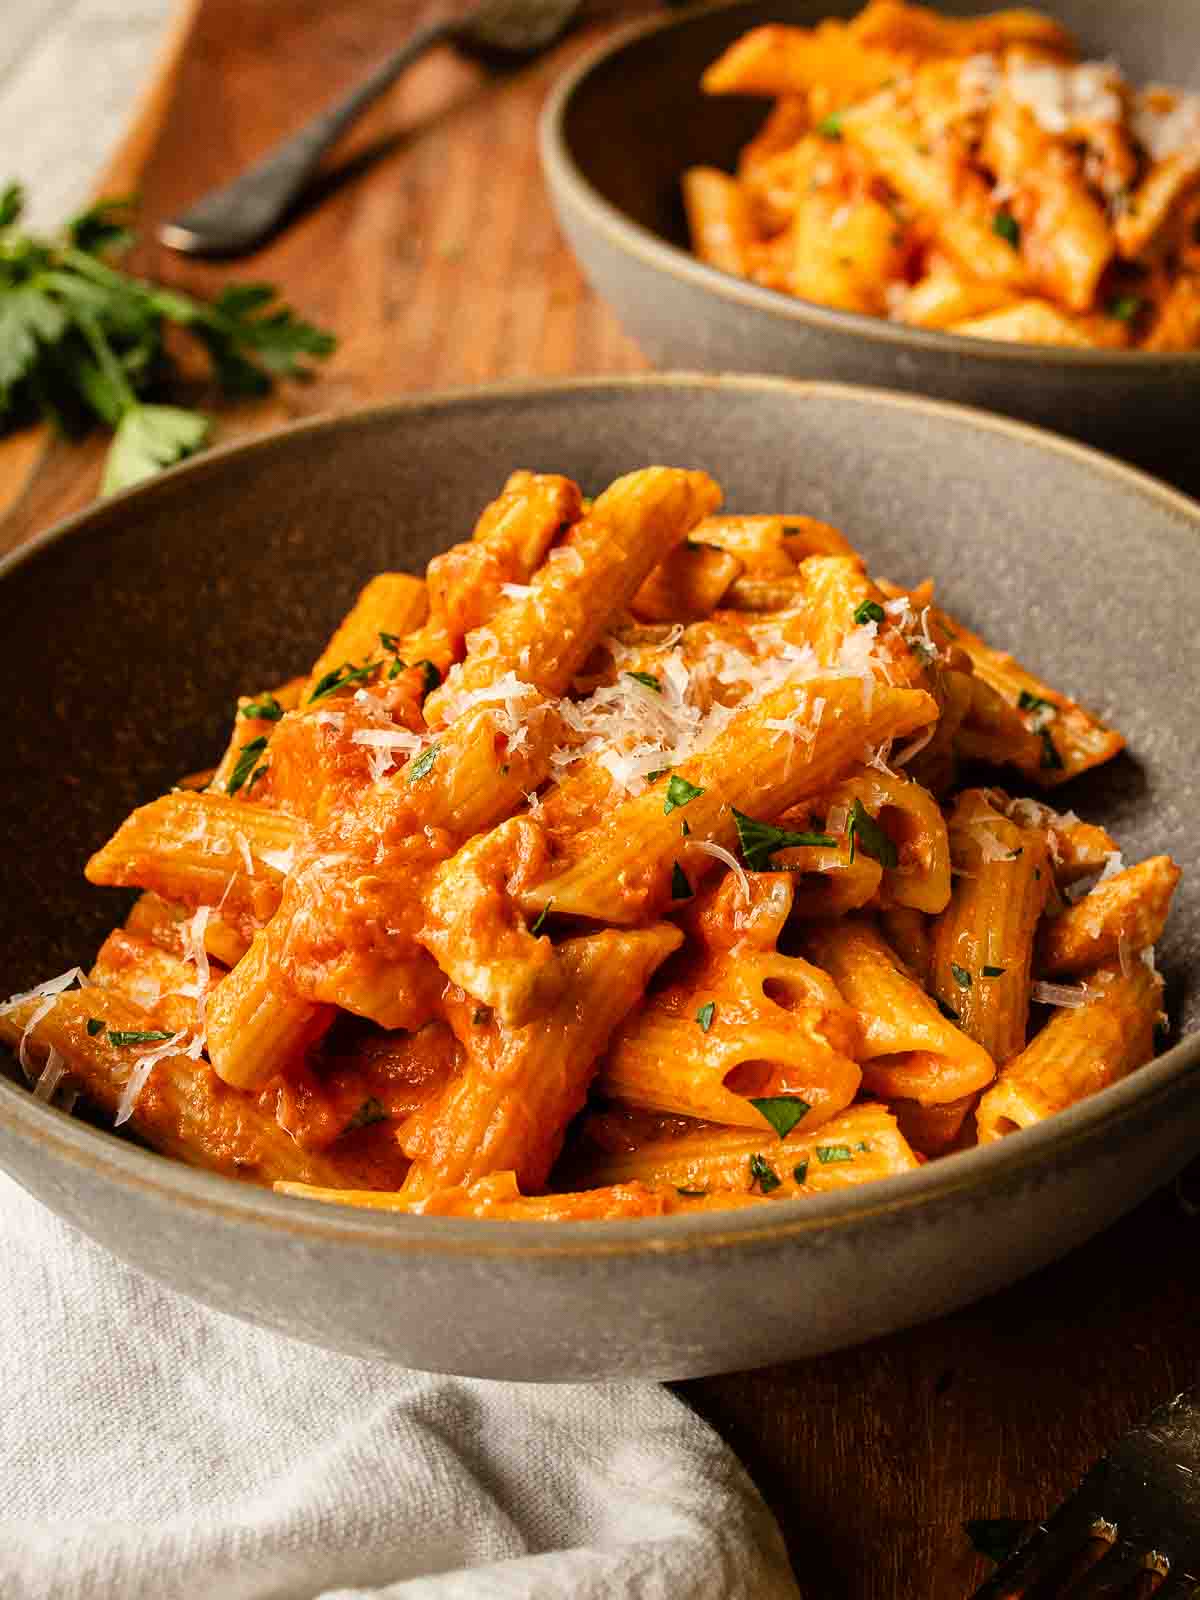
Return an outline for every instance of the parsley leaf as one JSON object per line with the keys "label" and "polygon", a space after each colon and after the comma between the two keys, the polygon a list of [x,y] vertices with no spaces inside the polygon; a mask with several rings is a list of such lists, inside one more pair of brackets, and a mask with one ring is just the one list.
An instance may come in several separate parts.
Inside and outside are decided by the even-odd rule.
{"label": "parsley leaf", "polygon": [[819,1145],[814,1148],[819,1162],[823,1164],[846,1162],[853,1160],[853,1154],[849,1146],[842,1144],[835,1145]]}
{"label": "parsley leaf", "polygon": [[378,669],[380,662],[367,662],[359,666],[347,662],[321,676],[309,697],[307,702],[311,704],[355,683],[365,682]]}
{"label": "parsley leaf", "polygon": [[107,495],[132,487],[199,450],[207,441],[212,428],[209,419],[193,411],[165,405],[134,404],[124,409],[117,424],[102,478],[101,493]]}
{"label": "parsley leaf", "polygon": [[994,978],[1005,974],[1006,969],[1000,966],[986,965],[981,968],[981,976],[989,978]]}
{"label": "parsley leaf", "polygon": [[748,817],[735,808],[731,808],[745,865],[752,871],[770,870],[770,856],[784,848],[806,846],[835,846],[837,841],[827,834],[792,832]]}
{"label": "parsley leaf", "polygon": [[1110,301],[1107,307],[1107,314],[1116,320],[1128,323],[1133,321],[1143,308],[1145,302],[1142,297],[1135,295],[1120,295]]}
{"label": "parsley leaf", "polygon": [[873,817],[867,812],[860,799],[856,796],[853,801],[847,827],[847,834],[850,841],[850,861],[854,861],[857,847],[861,846],[863,853],[876,860],[885,868],[895,868],[898,864],[898,853],[895,845]]}
{"label": "parsley leaf", "polygon": [[793,1166],[793,1178],[797,1185],[802,1185],[806,1182],[809,1163],[807,1159]]}
{"label": "parsley leaf", "polygon": [[427,659],[422,659],[415,663],[415,667],[421,671],[423,675],[425,693],[430,693],[441,684],[442,678],[440,671],[433,662]]}
{"label": "parsley leaf", "polygon": [[1044,770],[1061,770],[1064,765],[1061,754],[1055,744],[1048,727],[1043,726],[1035,730],[1043,743],[1040,766]]}
{"label": "parsley leaf", "polygon": [[671,884],[671,900],[682,900],[692,898],[693,892],[689,880],[677,860],[673,865]]}
{"label": "parsley leaf", "polygon": [[106,1024],[103,1020],[99,1018],[92,1017],[87,1019],[86,1026],[86,1031],[89,1037],[95,1037],[105,1031]]}
{"label": "parsley leaf", "polygon": [[535,936],[539,935],[543,927],[548,916],[553,903],[553,898],[547,900],[546,904],[542,907],[530,929],[530,933]]}
{"label": "parsley leaf", "polygon": [[709,1191],[705,1189],[691,1188],[676,1186],[676,1190],[677,1194],[683,1197],[704,1197],[708,1195]]}
{"label": "parsley leaf", "polygon": [[637,681],[646,687],[660,694],[663,692],[660,680],[654,675],[646,672],[638,671],[627,671],[624,675]]}
{"label": "parsley leaf", "polygon": [[950,969],[953,979],[960,989],[966,990],[972,988],[972,978],[970,972],[951,960]]}
{"label": "parsley leaf", "polygon": [[227,794],[234,795],[249,783],[253,784],[260,772],[254,770],[258,758],[267,748],[267,736],[260,736],[241,747],[239,754],[227,783]]}
{"label": "parsley leaf", "polygon": [[411,783],[419,781],[428,775],[436,759],[439,746],[435,744],[410,762],[407,768],[407,781]]}
{"label": "parsley leaf", "polygon": [[773,1166],[761,1154],[755,1153],[749,1157],[750,1185],[751,1189],[757,1183],[762,1194],[768,1194],[781,1185],[781,1180]]}
{"label": "parsley leaf", "polygon": [[377,1098],[372,1096],[365,1100],[352,1116],[346,1126],[346,1131],[372,1125],[388,1120],[388,1115],[382,1104]]}
{"label": "parsley leaf", "polygon": [[101,484],[104,494],[130,487],[205,445],[211,423],[201,414],[165,403],[176,367],[168,330],[173,324],[204,347],[222,388],[236,394],[267,392],[279,375],[303,376],[302,359],[324,357],[334,349],[333,337],[299,318],[267,285],[228,286],[210,303],[130,275],[112,263],[132,242],[133,202],[126,198],[105,198],[70,220],[55,238],[38,237],[19,229],[25,195],[18,184],[0,189],[0,427],[42,419],[66,434],[79,433],[98,420],[116,432]]}
{"label": "parsley leaf", "polygon": [[842,139],[842,116],[840,112],[835,112],[826,116],[817,123],[815,131],[824,138],[836,141]]}
{"label": "parsley leaf", "polygon": [[698,1009],[695,1019],[704,1033],[709,1032],[714,1019],[716,1007],[714,1001],[708,1001]]}
{"label": "parsley leaf", "polygon": [[1008,211],[1000,210],[993,219],[992,231],[1011,245],[1014,250],[1019,248],[1021,233],[1020,225]]}
{"label": "parsley leaf", "polygon": [[773,1127],[782,1140],[810,1110],[809,1104],[801,1098],[792,1096],[779,1096],[764,1098],[751,1098],[749,1102]]}
{"label": "parsley leaf", "polygon": [[175,1037],[171,1032],[159,1030],[118,1030],[108,1029],[108,1042],[115,1047],[120,1048],[141,1044],[162,1043]]}
{"label": "parsley leaf", "polygon": [[675,809],[686,805],[706,792],[702,787],[698,787],[678,775],[672,775],[667,787],[663,810],[663,815],[668,815]]}
{"label": "parsley leaf", "polygon": [[283,707],[275,697],[268,693],[262,697],[259,701],[251,702],[241,708],[240,714],[244,717],[257,720],[278,721],[284,714]]}
{"label": "parsley leaf", "polygon": [[856,625],[863,625],[869,622],[882,623],[885,619],[885,613],[883,607],[873,600],[867,599],[860,603],[853,612],[852,619]]}

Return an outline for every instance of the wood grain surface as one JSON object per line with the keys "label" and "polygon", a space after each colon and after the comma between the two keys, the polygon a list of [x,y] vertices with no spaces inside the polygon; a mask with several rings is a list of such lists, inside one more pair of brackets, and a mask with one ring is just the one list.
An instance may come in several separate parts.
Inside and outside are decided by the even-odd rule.
{"label": "wood grain surface", "polygon": [[[961,1526],[969,1517],[1039,1516],[1066,1494],[1091,1460],[1140,1414],[1196,1379],[1200,1300],[1193,1263],[1197,1225],[1172,1189],[1054,1268],[955,1316],[825,1359],[680,1385],[679,1390],[732,1444],[780,1519],[807,1600],[964,1600],[989,1568],[972,1551]],[[292,417],[357,405],[403,391],[507,376],[641,370],[644,361],[584,283],[554,225],[538,174],[534,125],[549,84],[586,45],[614,25],[613,15],[591,21],[542,62],[499,82],[443,52],[403,80],[336,155],[323,200],[251,261],[223,266],[187,262],[147,242],[138,249],[138,270],[207,294],[231,276],[276,280],[306,314],[338,331],[342,345],[310,386],[288,388],[269,404],[219,410],[222,439],[253,434]],[[403,0],[187,0],[129,136],[99,188],[107,192],[139,188],[149,225],[233,174],[398,43],[430,10]],[[95,492],[103,444],[67,445],[33,431],[0,443],[0,551],[86,503]]]}

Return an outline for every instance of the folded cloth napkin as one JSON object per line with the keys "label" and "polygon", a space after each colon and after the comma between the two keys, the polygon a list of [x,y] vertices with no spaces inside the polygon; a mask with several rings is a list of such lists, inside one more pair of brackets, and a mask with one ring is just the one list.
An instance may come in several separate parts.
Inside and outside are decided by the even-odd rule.
{"label": "folded cloth napkin", "polygon": [[58,1220],[8,1180],[0,1177],[0,1339],[4,1377],[0,1407],[0,1595],[9,1600],[505,1600],[799,1600],[778,1529],[740,1465],[712,1431],[664,1388],[650,1383],[535,1386],[433,1376],[321,1351],[207,1310],[126,1267]]}

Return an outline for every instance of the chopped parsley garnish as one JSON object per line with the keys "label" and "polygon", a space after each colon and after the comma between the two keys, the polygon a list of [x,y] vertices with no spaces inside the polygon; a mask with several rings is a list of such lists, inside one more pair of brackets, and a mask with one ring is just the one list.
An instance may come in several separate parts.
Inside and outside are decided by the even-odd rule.
{"label": "chopped parsley garnish", "polygon": [[257,767],[248,781],[247,787],[251,788],[265,775],[269,768],[269,764],[265,763]]}
{"label": "chopped parsley garnish", "polygon": [[103,1020],[99,1018],[92,1017],[87,1019],[86,1026],[86,1030],[89,1037],[95,1037],[105,1031],[106,1024]]}
{"label": "chopped parsley garnish", "polygon": [[252,702],[241,708],[241,715],[247,718],[277,722],[284,714],[283,707],[273,695],[267,693],[260,700]]}
{"label": "chopped parsley garnish", "polygon": [[785,848],[809,846],[834,847],[838,841],[826,834],[789,831],[748,817],[735,808],[731,808],[745,865],[752,871],[770,871],[770,857],[776,852]]}
{"label": "chopped parsley garnish", "polygon": [[681,819],[681,836],[685,838],[689,836],[691,831],[688,823],[686,819]]}
{"label": "chopped parsley garnish", "polygon": [[415,663],[415,668],[421,671],[423,675],[425,692],[430,693],[440,685],[442,681],[441,673],[435,664],[426,658]]}
{"label": "chopped parsley garnish", "polygon": [[671,777],[667,787],[663,811],[663,815],[669,815],[674,809],[685,806],[705,792],[703,788],[694,785],[677,774]]}
{"label": "chopped parsley garnish", "polygon": [[1061,770],[1064,765],[1062,757],[1052,738],[1049,728],[1043,726],[1035,730],[1042,742],[1042,750],[1040,762],[1040,767],[1044,770]]}
{"label": "chopped parsley garnish", "polygon": [[815,1150],[818,1160],[822,1164],[826,1164],[853,1161],[853,1153],[848,1145],[842,1144],[835,1145],[816,1145]]}
{"label": "chopped parsley garnish", "polygon": [[698,1009],[695,1019],[704,1033],[709,1032],[714,1019],[716,1007],[714,1001],[708,1001]]}
{"label": "chopped parsley garnish", "polygon": [[407,669],[407,663],[397,655],[391,663],[387,675],[387,680],[390,681],[394,679]]}
{"label": "chopped parsley garnish", "polygon": [[781,1139],[785,1138],[810,1109],[809,1104],[801,1098],[790,1096],[779,1096],[763,1098],[751,1098],[749,1102],[775,1130]]}
{"label": "chopped parsley garnish", "polygon": [[1057,713],[1058,708],[1052,702],[1029,691],[1022,689],[1018,697],[1018,708],[1023,711],[1042,714],[1034,724],[1035,730],[1053,718]]}
{"label": "chopped parsley garnish", "polygon": [[175,1037],[171,1032],[159,1030],[118,1030],[108,1029],[108,1042],[115,1047],[120,1048],[142,1044],[162,1043]]}
{"label": "chopped parsley garnish", "polygon": [[816,126],[815,131],[824,138],[835,141],[842,139],[842,116],[840,112],[834,112],[824,117]]}
{"label": "chopped parsley garnish", "polygon": [[388,1116],[382,1104],[377,1098],[372,1096],[363,1102],[351,1118],[347,1125],[347,1131],[376,1124],[388,1120]]}
{"label": "chopped parsley garnish", "polygon": [[671,884],[671,900],[680,900],[692,898],[693,892],[689,880],[677,860],[673,865]]}
{"label": "chopped parsley garnish", "polygon": [[394,654],[398,653],[400,646],[399,636],[390,632],[379,630],[378,635],[381,646],[387,651]]}
{"label": "chopped parsley garnish", "polygon": [[553,898],[550,898],[542,908],[534,922],[531,926],[530,931],[533,936],[539,935],[546,921],[553,903]]}
{"label": "chopped parsley garnish", "polygon": [[961,1020],[959,1014],[943,1000],[940,997],[934,996],[935,1001],[940,1012],[947,1019],[957,1024]]}
{"label": "chopped parsley garnish", "polygon": [[676,1186],[676,1193],[683,1197],[703,1197],[707,1196],[709,1191],[705,1189],[692,1188]]}
{"label": "chopped parsley garnish", "polygon": [[781,1185],[781,1180],[773,1166],[760,1154],[756,1153],[750,1156],[749,1161],[751,1188],[757,1183],[762,1194],[768,1194]]}
{"label": "chopped parsley garnish", "polygon": [[868,599],[861,602],[855,609],[853,613],[853,622],[857,625],[863,625],[869,622],[882,623],[885,619],[885,612],[883,607],[876,601]]}
{"label": "chopped parsley garnish", "polygon": [[258,758],[267,748],[267,736],[260,736],[241,747],[239,754],[227,783],[227,792],[231,797],[248,784],[253,784],[261,774],[262,768],[255,769]]}
{"label": "chopped parsley garnish", "polygon": [[806,1160],[795,1165],[793,1169],[793,1178],[797,1185],[803,1185],[806,1181],[809,1162]]}
{"label": "chopped parsley garnish", "polygon": [[1006,969],[1000,966],[986,965],[981,968],[981,976],[989,978],[994,978],[1005,974]]}
{"label": "chopped parsley garnish", "polygon": [[998,211],[993,219],[992,228],[993,232],[1010,244],[1014,250],[1019,248],[1021,233],[1020,225],[1014,217],[1007,211]]}
{"label": "chopped parsley garnish", "polygon": [[663,768],[653,770],[646,775],[646,779],[647,783],[653,783],[666,774],[671,769],[667,768]]}
{"label": "chopped parsley garnish", "polygon": [[885,868],[895,868],[898,864],[898,852],[893,842],[866,810],[859,798],[854,797],[847,826],[847,833],[850,843],[850,862],[854,861],[858,847],[862,847],[863,853],[879,862]]}
{"label": "chopped parsley garnish", "polygon": [[1145,303],[1141,296],[1134,295],[1120,295],[1110,301],[1107,308],[1108,315],[1116,320],[1128,323],[1133,321],[1143,308]]}
{"label": "chopped parsley garnish", "polygon": [[379,669],[380,662],[368,662],[358,666],[346,661],[341,667],[333,669],[322,676],[309,696],[308,704],[311,704],[355,683],[363,682]]}
{"label": "chopped parsley garnish", "polygon": [[428,775],[437,757],[439,746],[435,744],[410,762],[407,769],[407,781],[411,783],[419,781]]}
{"label": "chopped parsley garnish", "polygon": [[988,1519],[976,1519],[968,1521],[963,1525],[971,1544],[977,1552],[997,1564],[1007,1561],[1019,1548],[1030,1528],[1030,1523],[1014,1518],[1003,1517]]}
{"label": "chopped parsley garnish", "polygon": [[867,1141],[860,1141],[855,1145],[855,1149],[860,1152],[870,1152],[871,1147]]}
{"label": "chopped parsley garnish", "polygon": [[970,972],[951,960],[950,968],[953,979],[960,989],[966,990],[972,988],[972,980]]}
{"label": "chopped parsley garnish", "polygon": [[660,680],[651,673],[639,671],[627,671],[625,675],[637,681],[646,687],[660,694],[663,692]]}

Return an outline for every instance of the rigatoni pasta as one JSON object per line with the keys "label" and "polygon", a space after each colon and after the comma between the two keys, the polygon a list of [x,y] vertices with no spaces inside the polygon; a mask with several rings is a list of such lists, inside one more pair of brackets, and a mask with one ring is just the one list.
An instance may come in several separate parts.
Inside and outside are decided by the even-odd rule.
{"label": "rigatoni pasta", "polygon": [[[548,1221],[613,1219],[764,1205],[848,1188],[1031,1124],[1115,1080],[1148,1058],[1162,999],[1152,957],[1179,874],[1168,856],[1127,867],[1105,830],[998,787],[961,786],[965,766],[982,760],[1046,789],[1119,751],[1119,733],[935,606],[932,582],[905,590],[872,573],[841,532],[802,513],[721,514],[719,487],[703,472],[654,465],[621,478],[591,502],[564,476],[514,472],[468,538],[432,560],[424,578],[390,572],[370,582],[317,661],[280,663],[294,677],[239,699],[232,737],[216,769],[137,809],[87,864],[92,882],[143,891],[88,973],[75,969],[0,1007],[0,1027],[39,1097],[68,1105],[77,1094],[164,1154],[291,1193],[405,1214]],[[835,29],[788,58],[816,95],[844,42]],[[876,6],[863,83],[888,59],[908,10]],[[764,143],[791,136],[804,110],[795,84]]]}

